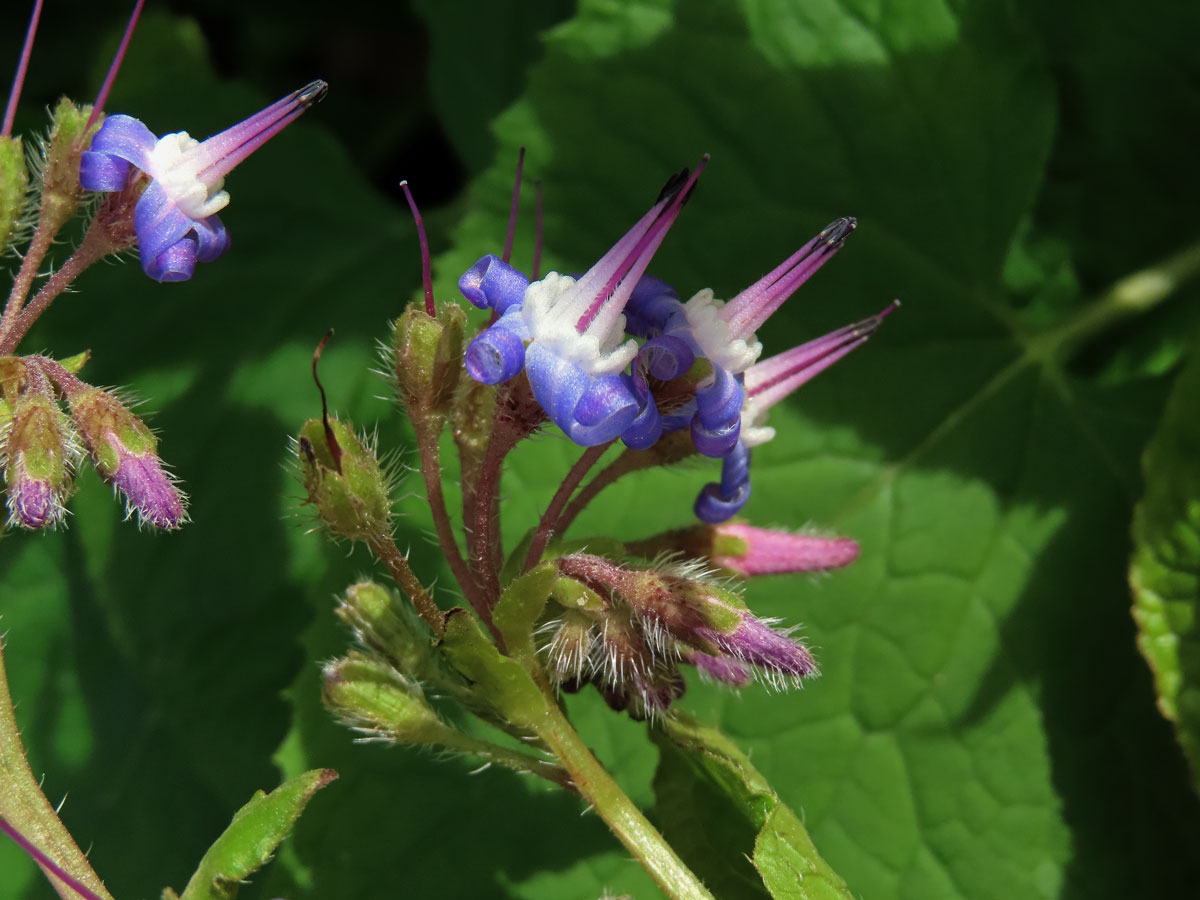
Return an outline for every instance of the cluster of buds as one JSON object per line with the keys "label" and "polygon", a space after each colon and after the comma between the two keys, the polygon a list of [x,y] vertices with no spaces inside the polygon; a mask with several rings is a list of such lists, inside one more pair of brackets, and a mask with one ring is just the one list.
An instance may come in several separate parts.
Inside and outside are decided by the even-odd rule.
{"label": "cluster of buds", "polygon": [[102,478],[125,498],[128,516],[136,514],[140,524],[174,530],[187,520],[186,501],[157,454],[157,436],[112,392],[88,385],[73,373],[86,359],[82,355],[61,363],[44,356],[0,357],[0,462],[3,468],[9,525],[30,529],[53,529],[64,521],[67,499],[73,491],[77,469],[86,453]]}
{"label": "cluster of buds", "polygon": [[678,669],[681,662],[695,666],[703,675],[739,688],[755,677],[778,690],[818,673],[810,652],[786,632],[773,629],[773,622],[753,616],[732,581],[720,579],[698,562],[661,561],[649,566],[637,566],[589,553],[572,553],[556,560],[561,577],[553,595],[559,611],[541,626],[542,652],[552,679],[566,690],[576,690],[587,682],[595,685],[614,708],[627,709],[637,717],[652,717],[666,710],[684,691],[684,681]]}

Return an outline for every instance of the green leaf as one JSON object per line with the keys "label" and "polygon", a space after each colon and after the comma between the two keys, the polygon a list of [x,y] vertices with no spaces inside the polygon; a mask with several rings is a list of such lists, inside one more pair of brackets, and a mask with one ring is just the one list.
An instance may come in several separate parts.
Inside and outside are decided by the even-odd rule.
{"label": "green leaf", "polygon": [[546,700],[521,663],[502,655],[483,633],[476,618],[469,611],[460,608],[451,611],[440,647],[453,667],[471,683],[473,691],[515,727],[529,727],[544,713]]}
{"label": "green leaf", "polygon": [[833,870],[820,858],[801,822],[779,799],[745,755],[720,732],[685,716],[667,717],[652,735],[662,755],[655,781],[656,809],[664,835],[717,896],[723,898],[787,898],[849,900],[853,896]]}
{"label": "green leaf", "polygon": [[1175,725],[1178,738],[1191,766],[1194,785],[1200,788],[1200,421],[1195,414],[1200,405],[1200,354],[1194,353],[1176,380],[1163,418],[1142,459],[1147,492],[1135,510],[1133,532],[1135,547],[1129,575],[1135,601],[1133,613],[1139,629],[1138,645],[1153,670],[1160,711]]}
{"label": "green leaf", "polygon": [[232,822],[206,853],[179,900],[234,900],[243,881],[269,861],[278,846],[291,832],[295,823],[316,791],[338,778],[335,771],[326,769],[312,771],[289,780],[268,794],[260,791],[234,815]]}

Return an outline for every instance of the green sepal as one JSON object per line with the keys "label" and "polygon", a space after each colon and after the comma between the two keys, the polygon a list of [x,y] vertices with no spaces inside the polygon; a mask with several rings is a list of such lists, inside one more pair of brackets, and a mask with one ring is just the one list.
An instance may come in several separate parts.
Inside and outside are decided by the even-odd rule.
{"label": "green sepal", "polygon": [[113,476],[121,464],[121,451],[114,447],[108,438],[110,434],[116,437],[123,451],[136,456],[157,453],[157,439],[149,427],[112,393],[98,388],[88,386],[68,396],[71,415],[92,452],[97,469],[106,478]]}
{"label": "green sepal", "polygon": [[462,360],[465,347],[466,313],[456,304],[443,304],[432,318],[418,303],[412,303],[398,319],[393,330],[393,342],[397,382],[406,405],[413,416],[444,415],[448,412],[462,371]]}
{"label": "green sepal", "polygon": [[440,645],[451,665],[470,682],[473,695],[484,701],[512,725],[522,728],[531,728],[545,713],[547,700],[524,667],[515,660],[501,655],[483,633],[473,615],[460,607],[449,611],[446,622],[447,628]]}
{"label": "green sepal", "polygon": [[598,614],[603,613],[608,609],[608,604],[593,590],[574,579],[561,575],[555,582],[552,594],[552,599],[563,608],[574,611]]}
{"label": "green sepal", "polygon": [[73,355],[57,361],[59,365],[72,374],[78,374],[90,358],[90,348]]}
{"label": "green sepal", "polygon": [[782,900],[850,900],[853,896],[843,881],[818,854],[801,821],[779,798],[746,756],[719,731],[678,712],[661,719],[651,734],[662,755],[654,781],[660,824],[665,837],[718,897],[763,896],[753,885],[757,878],[769,896]]}
{"label": "green sepal", "polygon": [[179,900],[233,900],[241,884],[254,872],[269,861],[276,848],[289,834],[299,816],[315,792],[338,777],[333,769],[320,769],[310,771],[291,779],[268,794],[260,791],[234,815],[232,822],[205,854]]}
{"label": "green sepal", "polygon": [[[352,540],[368,541],[390,531],[391,508],[389,480],[372,449],[356,435],[352,426],[332,417],[326,420],[314,419],[304,423],[299,436],[299,460],[303,482],[310,502],[316,506],[319,517],[334,533]],[[332,446],[326,432],[326,422],[332,436]]]}
{"label": "green sepal", "polygon": [[512,581],[504,591],[493,612],[493,621],[504,640],[509,654],[520,661],[531,672],[536,665],[536,650],[532,637],[535,624],[542,615],[558,579],[557,568],[551,563],[544,563]]}
{"label": "green sepal", "polygon": [[20,137],[0,137],[0,257],[10,249],[18,236],[28,200],[29,173],[26,164],[24,148]]}

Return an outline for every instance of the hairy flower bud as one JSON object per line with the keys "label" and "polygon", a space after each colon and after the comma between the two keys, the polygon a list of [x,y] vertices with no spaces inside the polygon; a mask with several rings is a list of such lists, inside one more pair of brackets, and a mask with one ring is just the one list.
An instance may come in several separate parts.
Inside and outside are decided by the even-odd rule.
{"label": "hairy flower bud", "polygon": [[324,669],[323,699],[327,707],[345,723],[354,730],[382,739],[411,744],[440,744],[456,733],[443,723],[429,704],[417,682],[405,677],[387,664],[358,652],[351,652],[347,657],[328,663]]}
{"label": "hairy flower bud", "polygon": [[359,643],[382,656],[401,672],[410,676],[427,678],[436,665],[433,653],[433,638],[429,628],[415,615],[411,604],[402,601],[391,591],[374,581],[362,581],[350,586],[341,599],[337,611],[338,616],[351,627]]}
{"label": "hairy flower bud", "polygon": [[80,160],[87,142],[88,123],[91,107],[79,107],[64,97],[59,102],[52,114],[52,126],[48,145],[45,151],[40,215],[44,227],[54,234],[76,213],[84,193],[79,181]]}
{"label": "hairy flower bud", "polygon": [[157,439],[145,423],[112,393],[86,385],[74,379],[65,390],[72,417],[100,475],[126,497],[127,515],[138,514],[139,523],[165,529],[175,529],[187,521],[185,498],[170,477],[157,453]]}
{"label": "hairy flower bud", "polygon": [[20,137],[0,137],[0,255],[4,254],[18,238],[26,206],[29,179],[23,144]]}
{"label": "hairy flower bud", "polygon": [[370,445],[355,434],[353,428],[333,417],[306,421],[298,438],[298,456],[303,483],[310,501],[316,508],[319,517],[334,534],[353,540],[369,541],[390,532],[391,508],[389,480]]}
{"label": "hairy flower bud", "polygon": [[393,334],[395,372],[402,397],[411,415],[446,414],[460,379],[466,332],[466,314],[457,304],[443,304],[435,317],[428,315],[421,306],[412,303],[396,322]]}
{"label": "hairy flower bud", "polygon": [[58,405],[49,383],[39,371],[26,367],[21,391],[7,403],[7,422],[3,428],[3,461],[10,525],[32,529],[53,528],[61,523],[65,515],[65,501],[73,487],[75,470],[81,455],[75,430]]}

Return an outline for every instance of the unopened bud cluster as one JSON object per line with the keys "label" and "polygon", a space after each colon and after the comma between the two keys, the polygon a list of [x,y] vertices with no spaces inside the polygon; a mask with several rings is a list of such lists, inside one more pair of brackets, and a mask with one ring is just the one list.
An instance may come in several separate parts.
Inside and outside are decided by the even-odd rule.
{"label": "unopened bud cluster", "polygon": [[35,530],[53,528],[64,522],[67,500],[73,490],[78,466],[87,455],[100,475],[125,498],[128,515],[136,515],[140,524],[174,530],[187,520],[185,499],[166,470],[157,452],[157,437],[114,393],[83,383],[66,365],[42,356],[0,357],[0,447],[9,525]]}

